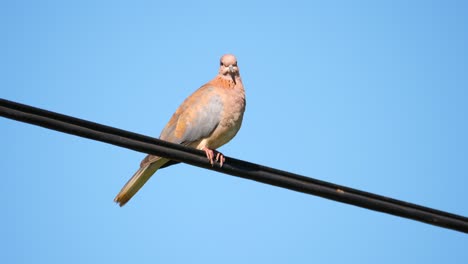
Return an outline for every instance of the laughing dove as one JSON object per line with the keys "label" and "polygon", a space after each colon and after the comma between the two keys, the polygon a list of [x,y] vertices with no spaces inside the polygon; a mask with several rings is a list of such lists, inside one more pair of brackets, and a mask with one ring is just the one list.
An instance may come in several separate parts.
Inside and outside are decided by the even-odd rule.
{"label": "laughing dove", "polygon": [[[161,133],[159,139],[196,148],[204,151],[212,166],[217,161],[221,167],[226,159],[223,155],[215,150],[230,141],[240,129],[246,104],[244,90],[235,56],[228,54],[221,57],[219,72],[215,78],[197,90],[180,105]],[[138,170],[113,200],[121,206],[125,205],[158,169],[170,165],[174,162],[162,157],[147,155],[142,161]]]}

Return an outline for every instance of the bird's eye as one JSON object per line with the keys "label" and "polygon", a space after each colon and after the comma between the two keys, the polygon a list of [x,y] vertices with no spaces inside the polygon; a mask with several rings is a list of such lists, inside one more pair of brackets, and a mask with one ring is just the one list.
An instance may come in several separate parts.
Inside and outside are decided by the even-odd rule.
{"label": "bird's eye", "polygon": [[220,66],[223,66],[222,60],[220,63]]}

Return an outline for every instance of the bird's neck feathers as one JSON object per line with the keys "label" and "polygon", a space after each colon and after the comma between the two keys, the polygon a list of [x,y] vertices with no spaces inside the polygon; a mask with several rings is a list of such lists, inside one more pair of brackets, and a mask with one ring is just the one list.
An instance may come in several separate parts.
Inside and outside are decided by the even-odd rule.
{"label": "bird's neck feathers", "polygon": [[243,89],[243,86],[242,81],[239,75],[235,75],[235,76],[219,74],[219,75],[216,76],[211,82],[213,85],[225,88],[231,88],[229,89],[239,88]]}

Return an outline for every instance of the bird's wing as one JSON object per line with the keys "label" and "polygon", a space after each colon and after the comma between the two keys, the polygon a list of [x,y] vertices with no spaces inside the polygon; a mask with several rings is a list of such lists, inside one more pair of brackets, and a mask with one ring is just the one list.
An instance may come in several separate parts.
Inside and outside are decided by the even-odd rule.
{"label": "bird's wing", "polygon": [[182,104],[176,111],[161,133],[160,139],[172,142],[174,143],[187,145],[191,143],[202,139],[209,136],[218,125],[221,119],[221,115],[223,110],[223,103],[221,98],[216,91],[214,87],[208,85],[202,87],[185,100]]}
{"label": "bird's wing", "polygon": [[[207,84],[196,91],[182,103],[173,115],[161,133],[160,139],[174,143],[187,145],[207,137],[213,132],[220,122],[223,109],[223,103],[221,98],[214,87],[208,84]],[[157,161],[159,157],[151,155],[147,155],[141,163],[142,167],[150,163]],[[168,164],[165,166],[172,165],[173,164]]]}

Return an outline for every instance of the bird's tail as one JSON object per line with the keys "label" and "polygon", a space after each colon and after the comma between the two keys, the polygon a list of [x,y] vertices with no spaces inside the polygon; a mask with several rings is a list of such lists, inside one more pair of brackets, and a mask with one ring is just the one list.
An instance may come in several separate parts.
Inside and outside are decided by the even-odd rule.
{"label": "bird's tail", "polygon": [[117,203],[121,206],[125,205],[138,191],[148,180],[158,169],[170,160],[164,158],[160,158],[155,161],[147,164],[141,167],[140,168],[125,185],[117,195],[113,201]]}

